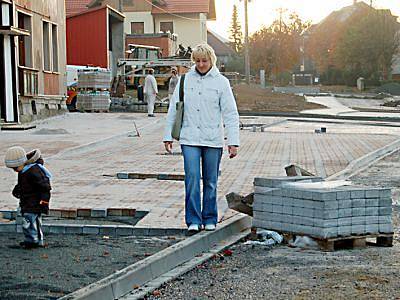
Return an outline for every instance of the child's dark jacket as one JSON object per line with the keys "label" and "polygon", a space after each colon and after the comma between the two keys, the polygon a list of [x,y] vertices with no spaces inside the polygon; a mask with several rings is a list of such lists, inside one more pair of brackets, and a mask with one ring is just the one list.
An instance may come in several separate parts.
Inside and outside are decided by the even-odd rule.
{"label": "child's dark jacket", "polygon": [[24,172],[18,172],[18,182],[14,189],[12,193],[15,197],[20,199],[20,205],[22,213],[48,213],[51,187],[49,179],[40,167],[36,163]]}

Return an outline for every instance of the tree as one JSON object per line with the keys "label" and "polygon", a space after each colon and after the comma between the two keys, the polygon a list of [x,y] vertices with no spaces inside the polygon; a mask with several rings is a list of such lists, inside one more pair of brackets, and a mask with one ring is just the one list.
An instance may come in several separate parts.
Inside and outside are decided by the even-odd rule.
{"label": "tree", "polygon": [[302,35],[310,26],[310,22],[303,22],[296,13],[282,14],[286,11],[280,10],[278,19],[274,20],[271,26],[262,28],[253,34],[250,39],[250,53],[253,70],[257,70],[264,69],[269,78],[287,78],[286,74],[292,71],[300,62],[301,55],[300,48],[302,44]]}
{"label": "tree", "polygon": [[240,54],[242,50],[243,46],[243,35],[241,27],[241,25],[238,19],[238,14],[237,7],[235,4],[233,7],[232,20],[230,30],[230,39],[232,47],[237,54]]}

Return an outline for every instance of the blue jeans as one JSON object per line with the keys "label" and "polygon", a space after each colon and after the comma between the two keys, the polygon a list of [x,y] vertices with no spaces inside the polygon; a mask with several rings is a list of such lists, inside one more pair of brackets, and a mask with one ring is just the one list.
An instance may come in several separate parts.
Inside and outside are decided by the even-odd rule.
{"label": "blue jeans", "polygon": [[[184,159],[185,181],[185,220],[187,225],[194,224],[202,225],[209,224],[216,224],[218,220],[217,199],[217,186],[219,167],[222,154],[222,148],[214,148],[202,146],[195,146],[181,145],[181,147]],[[200,181],[201,177],[200,170],[200,162],[201,162],[203,185],[203,193],[202,206],[201,204]]]}
{"label": "blue jeans", "polygon": [[44,245],[44,241],[42,229],[42,219],[41,215],[33,213],[24,213],[23,216],[23,220],[22,227],[25,238],[25,242],[30,243],[38,244],[42,246]]}

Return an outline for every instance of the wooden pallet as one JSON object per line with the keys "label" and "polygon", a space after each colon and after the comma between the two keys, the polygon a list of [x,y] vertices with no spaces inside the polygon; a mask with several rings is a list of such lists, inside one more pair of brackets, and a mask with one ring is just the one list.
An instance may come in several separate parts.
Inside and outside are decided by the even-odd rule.
{"label": "wooden pallet", "polygon": [[[381,247],[389,247],[393,246],[393,233],[383,234],[374,234],[355,236],[342,237],[323,239],[316,239],[319,246],[322,251],[333,251],[343,249],[351,249],[364,248],[368,245],[371,245]],[[375,242],[367,242],[367,238],[372,238],[376,239]]]}

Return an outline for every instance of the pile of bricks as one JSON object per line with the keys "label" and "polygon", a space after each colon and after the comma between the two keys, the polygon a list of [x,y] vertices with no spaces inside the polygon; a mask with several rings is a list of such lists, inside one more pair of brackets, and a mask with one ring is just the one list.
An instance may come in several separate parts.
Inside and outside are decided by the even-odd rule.
{"label": "pile of bricks", "polygon": [[110,108],[110,95],[108,91],[94,91],[88,92],[82,91],[84,92],[80,92],[77,96],[77,105],[80,110],[97,110],[108,111]]}
{"label": "pile of bricks", "polygon": [[323,181],[319,177],[297,176],[295,177],[261,178],[255,178],[254,185],[255,191],[253,209],[253,226],[284,232],[302,234],[320,238],[326,238],[345,237],[353,235],[363,235],[385,233],[393,233],[391,216],[392,212],[391,189],[353,186],[343,186],[335,188],[306,188],[287,183],[306,180],[314,182]]}

